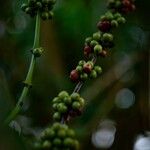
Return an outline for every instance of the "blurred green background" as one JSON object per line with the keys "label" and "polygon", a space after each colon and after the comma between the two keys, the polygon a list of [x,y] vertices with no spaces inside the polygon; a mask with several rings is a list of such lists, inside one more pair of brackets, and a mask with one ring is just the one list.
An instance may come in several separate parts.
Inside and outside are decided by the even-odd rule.
{"label": "blurred green background", "polygon": [[[80,93],[86,99],[87,103],[86,107],[82,116],[72,120],[69,125],[76,130],[78,138],[81,144],[81,150],[94,150],[98,149],[115,150],[150,150],[150,114],[149,91],[149,65],[150,29],[149,12],[150,0],[141,0],[136,1],[137,8],[135,12],[126,16],[127,20],[126,24],[121,26],[114,31],[115,41],[115,48],[109,51],[109,55],[106,59],[100,58],[97,63],[101,65],[103,69],[103,75],[93,81],[89,81],[85,84]],[[30,150],[33,137],[38,135],[45,127],[53,122],[52,115],[51,100],[62,90],[66,90],[70,93],[74,90],[75,84],[71,83],[69,79],[69,73],[77,64],[79,60],[83,59],[83,53],[84,39],[96,31],[96,24],[101,16],[106,10],[106,0],[58,0],[54,11],[55,15],[53,21],[42,22],[41,35],[41,46],[45,48],[43,56],[37,60],[36,68],[34,73],[33,86],[28,95],[21,114],[11,123],[9,128],[1,128],[0,133],[0,150]],[[31,56],[30,50],[33,42],[35,20],[31,19],[19,9],[24,0],[0,0],[1,4],[0,9],[1,10],[0,17],[0,120],[1,126],[8,113],[14,108],[23,86],[22,82],[25,78],[28,68]]]}

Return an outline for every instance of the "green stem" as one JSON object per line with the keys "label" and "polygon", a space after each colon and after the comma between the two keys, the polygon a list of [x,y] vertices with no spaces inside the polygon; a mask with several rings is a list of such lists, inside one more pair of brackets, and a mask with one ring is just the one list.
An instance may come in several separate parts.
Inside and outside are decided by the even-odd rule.
{"label": "green stem", "polygon": [[[28,72],[26,78],[25,83],[24,81],[25,85],[23,89],[20,97],[15,107],[8,116],[4,122],[5,125],[10,123],[20,112],[22,108],[22,106],[28,93],[29,89],[32,84],[32,80],[34,68],[35,66],[36,58],[32,53],[32,56]],[[35,35],[34,40],[33,49],[37,48],[39,47],[40,35],[40,18],[39,14],[37,14],[36,19]]]}

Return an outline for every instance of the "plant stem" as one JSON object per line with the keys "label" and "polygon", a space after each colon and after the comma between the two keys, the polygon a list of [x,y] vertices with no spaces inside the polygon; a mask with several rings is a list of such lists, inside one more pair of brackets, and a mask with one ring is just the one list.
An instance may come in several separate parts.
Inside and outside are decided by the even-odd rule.
{"label": "plant stem", "polygon": [[[20,112],[22,108],[22,106],[28,93],[30,86],[31,88],[32,82],[33,73],[35,66],[36,58],[32,53],[32,56],[28,72],[26,78],[25,83],[24,81],[25,85],[23,89],[20,97],[15,107],[8,116],[4,122],[5,125],[9,124]],[[37,48],[39,47],[40,35],[40,19],[39,12],[36,17],[35,35],[34,40],[33,49]]]}

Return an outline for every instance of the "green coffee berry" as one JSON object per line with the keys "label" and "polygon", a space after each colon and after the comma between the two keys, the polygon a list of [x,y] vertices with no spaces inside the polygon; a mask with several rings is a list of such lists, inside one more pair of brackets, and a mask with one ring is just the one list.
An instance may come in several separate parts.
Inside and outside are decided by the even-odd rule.
{"label": "green coffee berry", "polygon": [[114,27],[118,27],[118,22],[116,20],[112,20],[111,23],[112,26]]}
{"label": "green coffee berry", "polygon": [[80,97],[79,100],[80,105],[83,107],[85,104],[85,100],[84,99]]}
{"label": "green coffee berry", "polygon": [[21,5],[21,8],[24,12],[28,6],[28,5],[24,3]]}
{"label": "green coffee berry", "polygon": [[76,100],[80,98],[80,95],[77,93],[72,93],[71,95],[71,99]]}
{"label": "green coffee berry", "polygon": [[59,123],[57,122],[53,124],[52,129],[56,130],[56,131],[61,128],[62,125]]}
{"label": "green coffee berry", "polygon": [[81,80],[85,81],[86,80],[88,79],[88,74],[86,73],[82,73],[80,76]]}
{"label": "green coffee berry", "polygon": [[98,44],[99,43],[95,40],[93,40],[90,42],[90,46],[94,47],[94,46]]}
{"label": "green coffee berry", "polygon": [[113,35],[109,33],[104,33],[102,37],[102,40],[108,42],[112,42],[113,40]]}
{"label": "green coffee berry", "polygon": [[55,103],[52,105],[52,106],[54,110],[57,110],[57,105],[59,104]]}
{"label": "green coffee berry", "polygon": [[56,137],[53,141],[53,144],[56,146],[60,146],[62,142],[61,139],[57,138]]}
{"label": "green coffee berry", "polygon": [[68,137],[70,137],[74,138],[75,137],[75,133],[74,130],[70,129],[68,129],[66,134],[67,134]]}
{"label": "green coffee berry", "polygon": [[91,73],[90,74],[91,79],[92,78],[96,78],[97,76],[97,72],[94,70],[93,69]]}
{"label": "green coffee berry", "polygon": [[120,13],[116,13],[115,12],[114,17],[116,19],[122,16],[121,15]]}
{"label": "green coffee berry", "polygon": [[38,48],[32,49],[32,54],[36,57],[40,57],[42,54],[44,50],[41,46],[40,48]]}
{"label": "green coffee berry", "polygon": [[117,19],[118,23],[122,24],[120,23],[125,23],[126,21],[126,19],[124,17],[120,17]]}
{"label": "green coffee berry", "polygon": [[93,34],[93,39],[97,41],[99,41],[101,37],[101,34],[98,32],[97,32]]}
{"label": "green coffee berry", "polygon": [[97,45],[94,47],[94,51],[97,55],[98,54],[103,51],[101,50],[103,49],[101,45]]}
{"label": "green coffee berry", "polygon": [[102,68],[99,66],[95,66],[94,69],[97,73],[97,74],[101,74],[102,72]]}
{"label": "green coffee berry", "polygon": [[45,136],[49,138],[53,138],[55,135],[55,131],[53,129],[49,128],[46,130],[45,131]]}
{"label": "green coffee berry", "polygon": [[54,103],[59,103],[60,102],[60,98],[56,97],[51,101]]}
{"label": "green coffee berry", "polygon": [[64,143],[64,145],[68,147],[72,147],[74,145],[74,141],[70,138],[65,138]]}
{"label": "green coffee berry", "polygon": [[85,42],[88,44],[90,44],[91,40],[92,42],[92,37],[89,37],[85,39]]}
{"label": "green coffee berry", "polygon": [[63,138],[66,137],[66,131],[64,129],[60,129],[57,134],[59,138]]}
{"label": "green coffee berry", "polygon": [[65,91],[61,91],[58,96],[60,99],[64,99],[64,98],[69,96],[69,94]]}
{"label": "green coffee berry", "polygon": [[65,97],[63,100],[63,102],[67,105],[71,104],[72,101],[70,97]]}
{"label": "green coffee berry", "polygon": [[77,65],[76,70],[81,73],[83,69],[82,66],[78,66]]}
{"label": "green coffee berry", "polygon": [[80,103],[75,101],[74,103],[73,101],[72,107],[75,111],[76,110],[80,109],[81,105]]}
{"label": "green coffee berry", "polygon": [[80,60],[82,61],[79,61],[79,66],[83,66],[86,62],[84,60]]}
{"label": "green coffee berry", "polygon": [[64,113],[67,112],[67,108],[64,103],[59,103],[57,106],[57,108],[60,113]]}
{"label": "green coffee berry", "polygon": [[59,112],[55,112],[53,115],[53,119],[56,120],[60,120],[61,118],[61,114]]}
{"label": "green coffee berry", "polygon": [[44,21],[45,20],[49,19],[49,13],[47,12],[43,12],[41,13],[41,17]]}
{"label": "green coffee berry", "polygon": [[51,147],[52,146],[51,142],[47,141],[44,141],[43,145],[41,146],[45,149],[47,149]]}
{"label": "green coffee berry", "polygon": [[112,20],[114,17],[112,13],[110,12],[108,12],[104,15],[106,15],[106,19],[108,20]]}

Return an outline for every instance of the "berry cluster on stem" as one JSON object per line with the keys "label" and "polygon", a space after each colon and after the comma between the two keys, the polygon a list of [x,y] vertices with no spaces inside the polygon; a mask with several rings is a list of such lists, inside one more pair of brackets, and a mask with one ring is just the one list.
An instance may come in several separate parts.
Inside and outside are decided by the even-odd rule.
{"label": "berry cluster on stem", "polygon": [[[98,57],[106,57],[108,52],[114,45],[114,37],[112,33],[112,30],[117,27],[121,24],[126,22],[126,20],[122,15],[135,10],[134,0],[108,0],[108,6],[109,10],[102,16],[97,24],[98,31],[91,36],[85,39],[84,50],[84,54],[88,61],[83,60],[79,61],[78,65],[71,71],[70,76],[71,81],[77,83],[76,87],[71,95],[65,91],[61,91],[52,101],[52,106],[54,110],[53,118],[56,122],[52,126],[45,129],[41,134],[40,139],[36,141],[34,147],[41,150],[75,150],[79,149],[79,143],[75,138],[75,134],[73,130],[69,128],[66,124],[71,118],[81,115],[82,112],[85,105],[85,101],[79,94],[80,89],[87,79],[91,78],[95,78],[102,73],[102,69],[100,66],[96,65],[96,61]],[[22,5],[22,10],[24,11],[32,17],[36,17],[36,21],[35,38],[33,46],[31,63],[29,69],[25,82],[24,81],[25,85],[20,98],[15,108],[12,112],[7,118],[6,123],[8,123],[15,118],[21,109],[21,105],[24,101],[24,99],[27,94],[30,87],[32,83],[32,77],[35,64],[35,59],[41,55],[43,50],[39,45],[40,29],[40,18],[44,20],[51,19],[53,15],[52,10],[54,3],[55,5],[55,0],[29,0],[27,3]]]}

